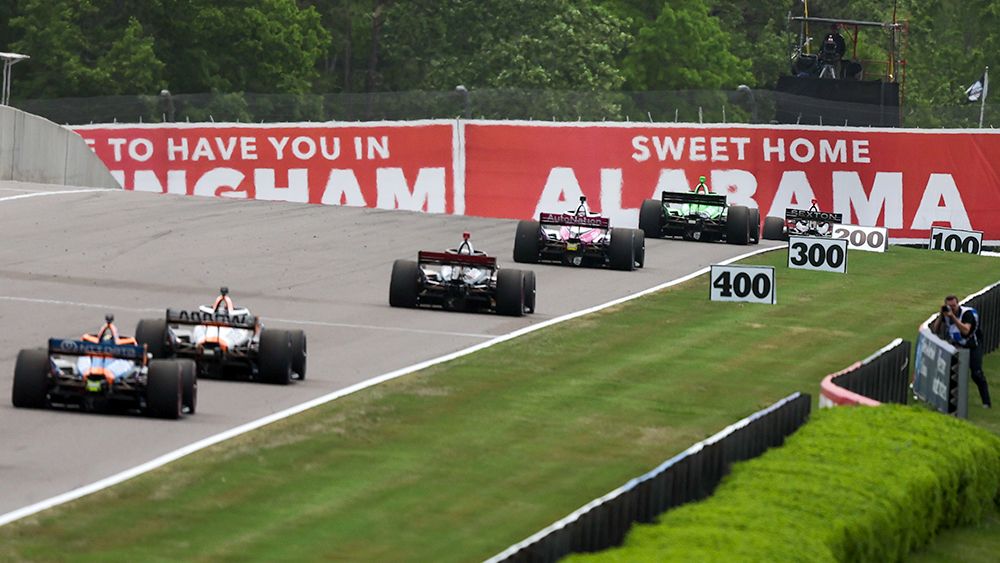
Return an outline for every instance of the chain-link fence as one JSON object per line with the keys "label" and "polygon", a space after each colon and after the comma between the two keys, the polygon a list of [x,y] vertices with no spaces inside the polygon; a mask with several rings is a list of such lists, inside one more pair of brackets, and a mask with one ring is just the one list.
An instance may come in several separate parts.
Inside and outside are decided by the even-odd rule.
{"label": "chain-link fence", "polygon": [[[742,87],[737,90],[701,90],[626,92],[528,90],[510,89],[496,90],[387,92],[367,94],[286,95],[241,93],[95,97],[42,100],[13,100],[10,105],[61,124],[76,125],[93,123],[226,122],[249,123],[408,120],[468,117],[473,119],[512,120],[713,123],[776,123],[780,113],[782,121],[829,125],[880,125],[879,121],[839,117],[824,121],[823,116],[831,114],[831,102],[808,97]],[[874,115],[898,112],[899,119],[889,119],[885,123],[917,128],[973,128],[979,126],[980,105],[933,107],[868,107],[868,113]],[[1000,126],[1000,110],[986,105],[982,127]]]}

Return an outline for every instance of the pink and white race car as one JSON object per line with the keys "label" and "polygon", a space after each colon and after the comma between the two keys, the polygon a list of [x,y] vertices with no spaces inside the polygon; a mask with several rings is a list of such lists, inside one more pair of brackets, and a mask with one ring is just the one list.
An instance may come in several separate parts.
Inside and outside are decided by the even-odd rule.
{"label": "pink and white race car", "polygon": [[541,213],[538,221],[520,221],[517,228],[513,256],[515,261],[521,263],[554,262],[572,266],[592,266],[629,271],[644,266],[644,232],[638,229],[622,228],[610,228],[610,220],[588,210],[585,196],[581,196],[579,208],[567,213]]}

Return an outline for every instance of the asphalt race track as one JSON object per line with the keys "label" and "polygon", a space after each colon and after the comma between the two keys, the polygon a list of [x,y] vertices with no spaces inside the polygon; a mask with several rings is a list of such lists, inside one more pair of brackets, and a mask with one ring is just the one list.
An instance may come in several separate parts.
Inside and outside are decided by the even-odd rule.
{"label": "asphalt race track", "polygon": [[[483,342],[525,326],[635,293],[755,248],[679,241],[646,241],[646,267],[630,273],[537,264],[537,313],[520,318],[389,308],[388,291],[392,262],[398,258],[416,259],[417,250],[441,250],[459,245],[463,231],[471,232],[475,247],[499,258],[502,266],[510,267],[516,221],[342,207],[79,189],[0,181],[0,390],[0,515],[105,478],[212,435],[362,381]],[[162,318],[167,307],[190,308],[213,302],[221,285],[227,285],[236,306],[246,306],[268,326],[305,329],[308,340],[308,379],[283,387],[252,383],[200,380],[197,414],[174,421],[51,410],[14,409],[10,399],[14,365],[19,349],[45,347],[48,337],[75,338],[99,328],[106,313],[113,313],[122,333],[131,335],[139,318]]]}

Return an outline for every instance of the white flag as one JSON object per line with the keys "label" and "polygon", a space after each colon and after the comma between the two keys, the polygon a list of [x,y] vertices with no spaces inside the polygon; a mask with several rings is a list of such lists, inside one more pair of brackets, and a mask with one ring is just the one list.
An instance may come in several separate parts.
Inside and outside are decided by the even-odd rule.
{"label": "white flag", "polygon": [[968,96],[968,102],[975,102],[979,101],[981,96],[983,92],[983,86],[985,78],[985,74],[984,77],[976,81],[973,85],[968,88],[965,92]]}

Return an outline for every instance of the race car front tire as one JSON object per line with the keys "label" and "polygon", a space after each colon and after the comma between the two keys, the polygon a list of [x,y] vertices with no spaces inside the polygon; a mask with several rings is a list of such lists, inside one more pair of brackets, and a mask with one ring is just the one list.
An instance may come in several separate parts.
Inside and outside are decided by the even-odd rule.
{"label": "race car front tire", "polygon": [[179,361],[167,359],[154,359],[149,362],[146,390],[147,413],[153,417],[167,419],[178,419],[181,415],[183,404],[183,389],[182,366]]}
{"label": "race car front tire", "polygon": [[276,384],[287,385],[291,381],[292,363],[291,335],[288,331],[280,330],[270,330],[264,329],[261,334],[259,342],[259,373],[263,381]]}
{"label": "race car front tire", "polygon": [[539,260],[540,239],[541,229],[539,222],[535,221],[520,220],[518,224],[514,243],[513,256],[514,261],[520,263],[537,263]]}
{"label": "race car front tire", "polygon": [[761,227],[760,220],[760,212],[758,208],[749,208],[749,240],[750,244],[758,244],[760,240]]}
{"label": "race car front tire", "polygon": [[497,314],[507,316],[523,316],[525,309],[525,285],[522,271],[518,269],[502,269],[497,272],[496,294],[495,298]]}
{"label": "race car front tire", "polygon": [[728,216],[726,226],[726,239],[729,244],[740,245],[747,245],[750,238],[750,218],[749,209],[745,206],[730,206],[727,213]]}
{"label": "race car front tire", "polygon": [[417,296],[419,292],[420,274],[419,265],[414,261],[401,259],[394,262],[391,279],[389,301],[392,307],[414,308],[417,304]]}
{"label": "race car front tire", "polygon": [[523,270],[523,279],[524,311],[527,313],[534,313],[535,309],[536,282],[534,272],[530,270]]}
{"label": "race car front tire", "polygon": [[765,217],[762,234],[762,238],[769,240],[781,240],[784,229],[784,221],[779,217],[767,216],[769,217]]}
{"label": "race car front tire", "polygon": [[166,351],[166,338],[167,324],[165,319],[141,319],[136,327],[135,336],[136,341],[139,346],[146,345],[147,349],[147,353],[152,354],[152,358],[164,358],[167,356]]}
{"label": "race car front tire", "polygon": [[661,200],[647,199],[642,201],[639,217],[639,227],[647,238],[662,238],[663,205]]}
{"label": "race car front tire", "polygon": [[644,231],[640,229],[633,229],[633,234],[634,258],[637,268],[642,268],[644,265],[644,252],[645,248],[644,244],[645,236]]}
{"label": "race car front tire", "polygon": [[182,408],[186,410],[187,414],[195,414],[196,410],[197,396],[197,363],[192,359],[178,359],[181,369],[182,387]]}
{"label": "race car front tire", "polygon": [[47,395],[49,382],[48,371],[49,362],[48,351],[44,349],[22,349],[19,353],[16,361],[12,391],[12,401],[14,406],[20,408],[44,408],[47,404]]}
{"label": "race car front tire", "polygon": [[631,271],[635,268],[635,259],[634,230],[625,228],[612,228],[610,232],[611,241],[608,248],[609,262],[609,267],[614,270]]}
{"label": "race car front tire", "polygon": [[299,380],[304,380],[306,376],[306,360],[307,356],[306,337],[304,331],[300,330],[289,331],[291,340],[292,370],[297,375]]}

